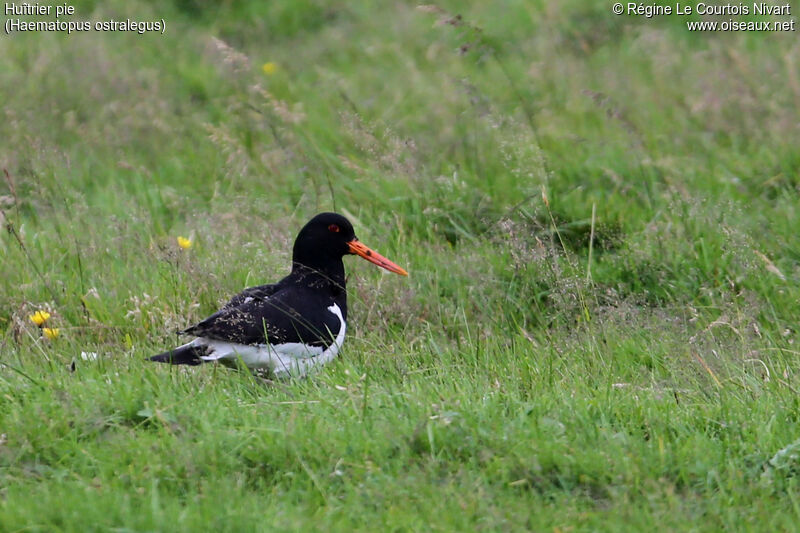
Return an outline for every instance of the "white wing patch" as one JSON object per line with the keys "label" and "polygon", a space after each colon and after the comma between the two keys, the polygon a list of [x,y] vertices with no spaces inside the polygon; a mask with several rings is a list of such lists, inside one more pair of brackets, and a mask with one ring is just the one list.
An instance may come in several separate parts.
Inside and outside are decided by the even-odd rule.
{"label": "white wing patch", "polygon": [[217,361],[236,364],[240,363],[252,370],[266,369],[272,372],[277,378],[298,377],[306,375],[312,368],[319,367],[331,361],[336,357],[345,337],[346,325],[338,305],[334,304],[326,308],[340,320],[340,327],[337,335],[333,342],[327,349],[302,343],[294,343],[246,345],[215,340],[202,337],[195,338],[190,344],[204,346],[209,349],[209,355],[202,356],[203,361]]}

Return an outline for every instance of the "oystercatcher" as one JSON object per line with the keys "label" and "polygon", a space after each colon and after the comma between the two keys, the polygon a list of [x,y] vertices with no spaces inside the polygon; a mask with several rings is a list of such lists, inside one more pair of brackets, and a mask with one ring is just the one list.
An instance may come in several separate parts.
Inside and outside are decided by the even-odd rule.
{"label": "oystercatcher", "polygon": [[291,273],[277,283],[248,288],[234,297],[218,311],[204,320],[179,333],[196,337],[184,345],[151,357],[151,361],[182,365],[197,365],[207,362],[218,361],[229,366],[243,365],[254,371],[265,371],[277,378],[304,376],[310,369],[326,364],[335,358],[343,342],[346,329],[347,309],[344,265],[342,259],[344,255],[355,254],[389,271],[406,276],[405,270],[361,243],[356,237],[352,225],[344,216],[334,213],[321,213],[314,217],[301,229],[294,243]]}

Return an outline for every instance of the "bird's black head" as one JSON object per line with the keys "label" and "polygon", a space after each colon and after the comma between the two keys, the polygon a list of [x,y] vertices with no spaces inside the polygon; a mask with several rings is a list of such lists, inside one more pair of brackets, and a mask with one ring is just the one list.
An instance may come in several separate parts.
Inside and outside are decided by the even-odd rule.
{"label": "bird's black head", "polygon": [[295,241],[293,251],[293,262],[326,273],[343,270],[341,259],[344,255],[355,254],[390,271],[403,275],[408,275],[405,270],[364,245],[356,238],[352,224],[343,215],[327,212],[316,215],[301,229]]}
{"label": "bird's black head", "polygon": [[327,212],[316,215],[301,229],[295,241],[293,252],[295,258],[301,257],[306,258],[312,257],[340,259],[350,252],[348,243],[357,239],[356,238],[352,224],[342,215]]}

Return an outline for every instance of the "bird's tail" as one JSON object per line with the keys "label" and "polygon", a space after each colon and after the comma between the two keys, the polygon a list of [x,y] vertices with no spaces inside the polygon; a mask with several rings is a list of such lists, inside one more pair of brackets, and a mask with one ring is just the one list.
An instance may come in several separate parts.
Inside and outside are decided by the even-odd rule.
{"label": "bird's tail", "polygon": [[206,362],[200,357],[207,354],[207,348],[203,346],[199,346],[193,343],[189,343],[173,349],[153,356],[148,359],[151,361],[176,365],[199,365]]}

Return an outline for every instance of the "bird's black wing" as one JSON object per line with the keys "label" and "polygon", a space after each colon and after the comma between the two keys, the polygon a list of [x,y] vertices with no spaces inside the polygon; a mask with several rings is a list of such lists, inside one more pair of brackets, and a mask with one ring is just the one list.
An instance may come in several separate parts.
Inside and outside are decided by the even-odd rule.
{"label": "bird's black wing", "polygon": [[279,283],[269,284],[247,288],[240,293],[231,298],[229,302],[224,305],[222,309],[234,308],[243,304],[248,298],[255,299],[262,299],[267,298],[277,291],[279,288]]}
{"label": "bird's black wing", "polygon": [[326,347],[331,344],[341,325],[338,318],[328,310],[326,305],[309,290],[299,295],[296,290],[283,288],[275,291],[268,296],[247,300],[246,296],[240,299],[241,303],[233,305],[238,298],[246,293],[240,294],[219,311],[197,324],[186,329],[182,333],[228,342],[243,344],[276,344],[295,342]]}

